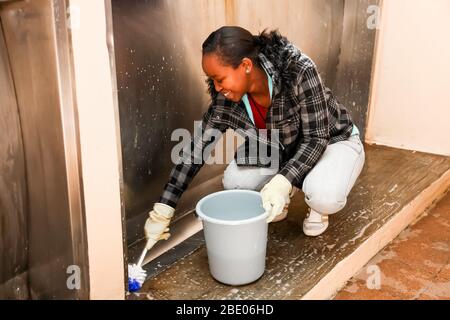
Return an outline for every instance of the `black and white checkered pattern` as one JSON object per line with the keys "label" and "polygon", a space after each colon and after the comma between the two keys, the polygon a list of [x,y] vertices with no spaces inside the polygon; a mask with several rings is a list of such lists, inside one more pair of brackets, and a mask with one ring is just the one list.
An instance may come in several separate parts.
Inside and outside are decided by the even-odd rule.
{"label": "black and white checkered pattern", "polygon": [[[351,117],[344,106],[335,99],[330,90],[323,85],[316,66],[312,60],[304,54],[300,54],[297,62],[301,67],[295,86],[289,88],[284,85],[280,73],[261,52],[259,58],[261,64],[271,76],[273,81],[273,89],[272,104],[267,113],[266,124],[269,133],[274,130],[279,130],[280,142],[271,145],[280,148],[279,156],[280,174],[284,175],[294,186],[301,189],[303,181],[306,175],[315,165],[329,144],[348,139],[353,128]],[[255,139],[268,145],[272,142],[262,138],[266,135],[257,134],[255,126],[252,122],[247,113],[243,102],[235,103],[227,99],[220,93],[212,97],[212,103],[202,119],[203,139],[199,136],[193,138],[189,147],[194,151],[190,157],[184,159],[172,169],[169,180],[164,189],[159,201],[174,207],[186,188],[205,162],[200,158],[205,148],[219,139],[212,139],[213,134],[223,133],[229,128],[236,130],[243,130],[254,129],[255,134],[248,134],[248,140]],[[243,156],[239,157],[239,151],[235,157],[238,164],[263,166],[256,159],[251,158],[246,151]],[[293,45],[292,50],[298,50]],[[248,149],[248,142],[244,145]]]}

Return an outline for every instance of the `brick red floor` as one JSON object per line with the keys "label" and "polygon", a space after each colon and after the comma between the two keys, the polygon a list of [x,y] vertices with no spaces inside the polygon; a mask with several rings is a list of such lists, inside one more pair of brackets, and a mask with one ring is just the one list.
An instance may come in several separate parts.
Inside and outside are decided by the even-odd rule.
{"label": "brick red floor", "polygon": [[336,296],[336,300],[399,299],[421,299],[446,300],[450,299],[450,191],[446,196],[439,201],[436,206],[423,215],[416,223],[405,230],[390,244],[376,256],[353,278],[347,284]]}

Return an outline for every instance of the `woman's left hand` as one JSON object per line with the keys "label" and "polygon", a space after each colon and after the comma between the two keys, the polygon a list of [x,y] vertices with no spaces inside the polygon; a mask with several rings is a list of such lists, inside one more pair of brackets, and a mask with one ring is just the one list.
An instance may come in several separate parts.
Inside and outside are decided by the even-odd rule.
{"label": "woman's left hand", "polygon": [[275,217],[282,213],[284,206],[288,204],[290,200],[289,195],[292,189],[292,185],[282,174],[277,174],[263,187],[261,191],[262,202],[264,208],[269,214],[266,220],[269,224]]}

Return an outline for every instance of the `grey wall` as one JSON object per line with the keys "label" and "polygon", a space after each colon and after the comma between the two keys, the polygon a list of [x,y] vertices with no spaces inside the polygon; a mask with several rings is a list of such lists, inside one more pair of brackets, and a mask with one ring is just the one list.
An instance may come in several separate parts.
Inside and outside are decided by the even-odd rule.
{"label": "grey wall", "polygon": [[27,194],[23,143],[17,101],[11,73],[7,49],[3,35],[3,29],[0,24],[0,127],[2,133],[0,137],[0,257],[0,299],[25,299],[29,298],[27,270],[28,264],[27,207]]}
{"label": "grey wall", "polygon": [[[208,34],[222,25],[241,25],[256,34],[266,28],[272,29],[277,28],[316,62],[326,85],[331,88],[339,101],[348,107],[363,135],[366,117],[375,34],[375,30],[369,30],[366,22],[369,16],[367,9],[370,4],[376,4],[379,0],[244,0],[240,1],[170,0],[147,1],[143,0],[113,0],[112,5],[122,146],[128,243],[131,244],[142,237],[142,226],[152,205],[160,195],[171,168],[170,151],[175,143],[170,141],[170,134],[176,128],[186,128],[192,131],[194,120],[199,120],[209,104],[201,64],[201,44]],[[222,173],[224,166],[214,165],[204,167],[183,196],[177,211],[178,216],[192,208],[200,196],[214,190],[206,188],[201,193],[193,193],[195,189]]]}
{"label": "grey wall", "polygon": [[374,22],[372,20],[373,11],[367,12],[368,7],[379,4],[380,0],[345,0],[345,6],[342,33],[339,50],[336,55],[336,63],[333,68],[331,65],[330,69],[335,71],[335,76],[330,78],[327,83],[336,94],[337,98],[350,110],[353,118],[361,132],[361,136],[365,138],[366,125],[372,72],[372,68],[375,45],[375,40],[376,30],[367,26],[367,21],[370,14],[370,22]]}
{"label": "grey wall", "polygon": [[[43,299],[56,298],[63,299],[88,298],[88,263],[80,179],[75,108],[72,96],[72,66],[66,21],[66,2],[62,0],[5,1],[0,3],[1,34],[0,39],[0,120],[2,133],[0,143],[0,298],[36,298]],[[79,267],[78,280],[80,288],[74,290],[67,285],[69,265]]]}

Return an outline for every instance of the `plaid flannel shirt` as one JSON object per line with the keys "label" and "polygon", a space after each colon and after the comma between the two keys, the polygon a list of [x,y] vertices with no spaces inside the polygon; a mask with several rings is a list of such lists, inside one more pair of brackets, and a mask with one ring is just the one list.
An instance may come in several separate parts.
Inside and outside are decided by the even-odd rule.
{"label": "plaid flannel shirt", "polygon": [[[280,169],[279,173],[286,177],[293,185],[301,189],[305,177],[318,161],[328,145],[340,141],[348,139],[353,128],[351,117],[344,106],[335,99],[331,91],[323,85],[319,73],[315,64],[309,57],[302,53],[298,55],[302,68],[297,78],[296,85],[288,89],[284,87],[279,73],[265,55],[260,52],[259,57],[261,64],[272,78],[273,84],[273,91],[272,104],[268,111],[266,119],[266,126],[268,130],[278,129],[280,138]],[[197,150],[203,154],[203,150],[212,143],[219,139],[213,139],[210,133],[210,129],[215,129],[223,133],[229,128],[236,130],[256,129],[248,115],[243,102],[236,103],[226,99],[222,94],[218,93],[212,99],[211,103],[202,120],[203,137],[199,136],[193,138],[188,146],[193,150]],[[159,201],[175,208],[179,199],[191,181],[203,165],[204,161],[194,161],[195,151],[191,157],[174,166]],[[237,160],[238,164],[250,165],[256,162],[246,152],[244,157]],[[257,134],[252,139],[265,140]],[[292,44],[291,50],[298,50]],[[273,143],[266,140],[267,145]]]}

